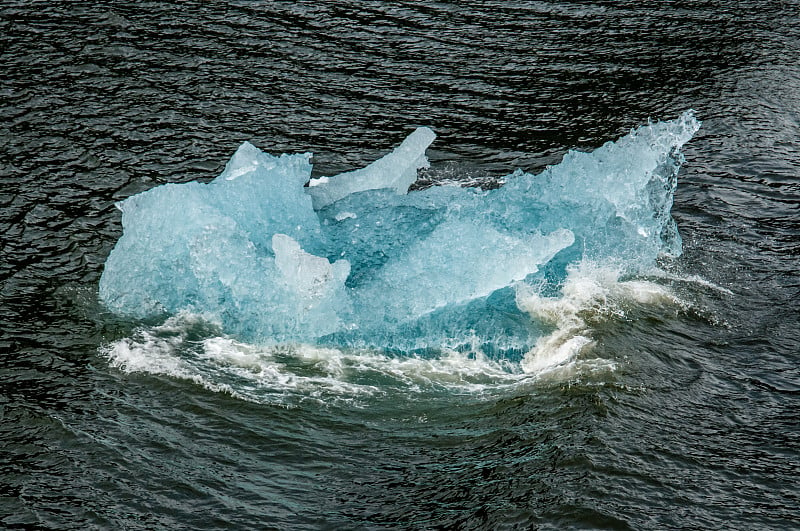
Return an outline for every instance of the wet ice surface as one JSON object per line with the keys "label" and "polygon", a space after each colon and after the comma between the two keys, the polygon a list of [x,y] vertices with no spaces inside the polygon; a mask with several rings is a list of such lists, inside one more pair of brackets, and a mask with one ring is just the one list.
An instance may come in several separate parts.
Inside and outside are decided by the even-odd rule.
{"label": "wet ice surface", "polygon": [[[121,202],[124,233],[106,263],[100,286],[100,297],[111,310],[123,315],[144,319],[190,311],[218,324],[227,335],[259,344],[303,343],[401,351],[477,345],[489,353],[528,350],[554,328],[525,301],[563,298],[568,271],[588,262],[613,271],[617,281],[652,269],[659,254],[680,254],[680,239],[669,211],[682,158],[679,151],[699,127],[690,110],[675,120],[646,125],[589,153],[570,151],[560,163],[535,176],[519,170],[505,178],[506,184],[495,191],[444,185],[406,193],[418,168],[428,165],[424,152],[435,136],[428,128],[417,129],[395,151],[361,170],[311,181],[310,154],[271,156],[246,143],[238,149],[220,176],[208,184],[194,182],[159,186]],[[572,337],[571,344],[581,348],[585,343]]]}

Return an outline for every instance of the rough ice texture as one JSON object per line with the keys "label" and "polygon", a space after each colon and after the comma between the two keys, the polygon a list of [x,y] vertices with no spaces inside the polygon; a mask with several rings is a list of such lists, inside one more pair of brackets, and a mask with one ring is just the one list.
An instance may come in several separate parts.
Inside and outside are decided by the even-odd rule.
{"label": "rough ice texture", "polygon": [[680,239],[670,212],[681,157],[679,150],[700,126],[689,111],[676,120],[644,126],[589,153],[569,152],[560,163],[535,176],[519,171],[507,177],[505,186],[491,191],[445,185],[407,194],[419,168],[427,165],[424,151],[435,136],[427,127],[418,129],[390,154],[362,169],[310,182],[310,154],[270,156],[244,142],[220,176],[210,183],[165,184],[121,202],[124,233],[109,257],[100,283],[100,297],[112,311],[140,319],[189,309],[219,321],[228,333],[265,343],[310,342],[373,347],[408,351],[478,340],[489,349],[526,349],[542,334],[542,326],[516,306],[515,289],[522,284],[556,292],[563,283],[569,266],[583,260],[610,263],[631,274],[652,266],[659,255],[680,253]]}

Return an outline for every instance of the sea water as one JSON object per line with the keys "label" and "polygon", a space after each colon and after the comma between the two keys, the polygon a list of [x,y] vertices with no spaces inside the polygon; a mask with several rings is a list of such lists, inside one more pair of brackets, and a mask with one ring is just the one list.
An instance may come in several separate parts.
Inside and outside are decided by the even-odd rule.
{"label": "sea water", "polygon": [[[742,2],[381,2],[372,0],[297,0],[292,2],[4,2],[0,8],[0,528],[18,529],[794,529],[799,521],[798,426],[800,426],[800,19],[794,3],[744,0]],[[548,196],[575,204],[551,209],[566,220],[524,206],[499,209],[502,184],[515,196],[557,167],[569,150],[588,152],[659,119],[663,124],[692,107],[703,126],[683,147],[671,214],[683,244],[657,242],[656,268],[599,244],[644,241],[624,204],[663,211],[657,204],[584,200],[601,173]],[[390,286],[389,271],[410,274],[413,268],[392,266],[440,247],[457,223],[514,251],[532,235],[509,229],[528,225],[543,238],[565,228],[575,240],[534,273],[482,297],[462,286],[430,278],[431,293],[407,295],[378,290],[372,320],[358,306],[371,303],[366,286]],[[151,251],[136,278],[152,288],[161,270],[182,281],[196,309],[166,310],[157,298],[145,305],[146,318],[98,300],[98,285],[113,247],[132,234],[115,204],[171,183],[180,193],[149,221],[177,243],[196,242],[188,254]],[[208,184],[246,140],[255,148],[242,153],[252,161],[294,153],[299,175],[313,163],[308,187],[287,189],[272,211],[253,218],[252,196],[267,196],[295,180],[263,175],[235,212],[233,199],[215,203],[210,192],[236,189]],[[363,173],[421,126],[436,133],[425,152],[430,164],[399,153],[410,162],[382,190],[362,178],[329,204],[315,203],[313,187]],[[252,326],[242,325],[249,287],[264,287],[238,277],[250,264],[274,261],[272,281],[288,286],[272,296],[298,325],[257,315]],[[314,312],[339,318],[323,336],[284,341],[306,330],[302,315],[292,304],[339,288],[351,306],[301,309],[315,327]],[[207,215],[194,221],[217,226],[207,237],[176,206],[202,195]],[[481,239],[453,241],[453,272],[468,274],[456,244],[481,254]],[[388,318],[424,311],[442,299],[469,301],[449,304],[397,327]],[[604,237],[581,239],[578,218],[588,213]],[[474,228],[468,216],[451,217],[459,205],[476,211]],[[320,231],[295,229],[309,224],[308,198]],[[513,190],[515,168],[533,176]],[[514,278],[518,263],[500,264]],[[294,266],[309,266],[315,275],[303,275]],[[390,220],[384,233],[372,222]],[[459,193],[449,185],[478,187]]]}

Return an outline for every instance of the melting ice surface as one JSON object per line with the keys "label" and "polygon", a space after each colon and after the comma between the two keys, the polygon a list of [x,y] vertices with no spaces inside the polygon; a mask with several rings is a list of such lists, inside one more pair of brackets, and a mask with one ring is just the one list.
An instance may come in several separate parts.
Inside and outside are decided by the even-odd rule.
{"label": "melting ice surface", "polygon": [[[651,271],[660,255],[679,255],[682,245],[670,212],[681,158],[680,149],[700,126],[690,110],[677,119],[644,126],[589,153],[570,151],[561,162],[536,175],[515,171],[494,191],[445,185],[408,193],[419,168],[428,167],[425,151],[436,135],[428,128],[418,128],[392,153],[360,170],[311,180],[310,154],[271,156],[244,142],[219,176],[210,183],[166,184],[121,201],[123,234],[108,259],[100,283],[100,297],[113,312],[139,319],[193,314],[217,324],[228,339],[268,348],[284,345],[308,345],[318,348],[367,349],[371,352],[432,356],[468,346],[495,360],[515,360],[524,371],[537,372],[574,357],[591,343],[579,312],[630,291],[634,299],[668,299],[668,293],[634,283],[636,275]],[[130,341],[116,344],[119,364],[132,349]]]}

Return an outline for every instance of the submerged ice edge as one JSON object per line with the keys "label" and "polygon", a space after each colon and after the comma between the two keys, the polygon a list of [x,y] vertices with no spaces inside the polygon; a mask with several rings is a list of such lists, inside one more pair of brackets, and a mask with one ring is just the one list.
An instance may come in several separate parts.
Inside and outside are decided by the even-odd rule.
{"label": "submerged ice edge", "polygon": [[[536,176],[519,172],[509,175],[504,186],[491,192],[445,185],[405,194],[416,169],[428,163],[423,153],[434,137],[431,130],[419,129],[390,154],[365,168],[302,187],[310,176],[309,154],[273,157],[246,143],[237,151],[219,177],[207,185],[192,183],[159,186],[122,202],[124,232],[107,261],[100,285],[100,297],[113,312],[140,318],[189,311],[212,315],[232,337],[263,344],[308,343],[406,351],[480,337],[483,348],[506,349],[558,347],[563,357],[592,343],[575,337],[566,342],[552,336],[552,324],[520,302],[519,293],[535,290],[538,297],[559,297],[572,268],[581,262],[614,263],[622,276],[651,267],[660,253],[679,254],[681,241],[669,212],[682,158],[678,150],[700,126],[690,111],[675,120],[647,125],[590,153],[569,152],[561,163]],[[318,192],[333,200],[314,204]]]}
{"label": "submerged ice edge", "polygon": [[689,306],[666,285],[655,281],[620,278],[618,269],[583,262],[571,268],[560,296],[544,297],[523,287],[516,293],[520,305],[552,327],[521,360],[492,359],[481,352],[477,344],[469,351],[443,350],[436,356],[395,356],[376,350],[350,349],[305,344],[261,345],[244,342],[221,333],[218,323],[210,322],[208,316],[182,312],[159,325],[139,328],[133,335],[105,345],[101,351],[111,366],[128,373],[141,373],[165,376],[191,382],[208,390],[251,402],[290,405],[309,400],[324,404],[347,403],[355,405],[382,398],[443,392],[479,396],[488,393],[529,391],[541,385],[607,382],[627,361],[602,348],[602,327],[611,320],[629,320],[639,311],[660,308],[662,313],[677,314]]}

